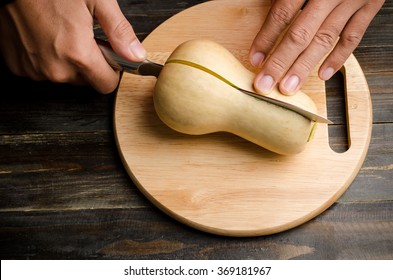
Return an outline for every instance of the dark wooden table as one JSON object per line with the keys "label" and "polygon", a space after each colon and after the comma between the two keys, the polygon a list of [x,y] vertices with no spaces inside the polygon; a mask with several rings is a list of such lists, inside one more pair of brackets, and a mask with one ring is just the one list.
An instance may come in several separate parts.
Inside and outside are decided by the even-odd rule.
{"label": "dark wooden table", "polygon": [[[372,96],[374,115],[372,139],[367,157],[357,177],[343,196],[330,208],[314,219],[294,229],[274,235],[248,238],[231,238],[207,234],[181,224],[157,209],[138,190],[124,169],[114,140],[113,113],[115,94],[101,95],[89,87],[80,87],[43,82],[35,82],[11,75],[2,63],[0,79],[0,255],[1,259],[393,259],[393,18],[393,0],[388,0],[369,28],[355,54],[365,73]],[[177,1],[173,0],[129,1],[121,0],[120,5],[127,18],[131,21],[141,41],[159,24],[171,16],[191,6],[205,1]],[[346,149],[345,116],[343,109],[342,79],[338,75],[328,83],[328,116],[336,123],[329,128],[332,148],[342,151]]]}

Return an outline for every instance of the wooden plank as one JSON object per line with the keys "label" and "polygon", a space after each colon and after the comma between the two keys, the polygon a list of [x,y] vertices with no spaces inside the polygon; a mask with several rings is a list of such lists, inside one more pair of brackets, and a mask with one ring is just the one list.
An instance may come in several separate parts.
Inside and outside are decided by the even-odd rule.
{"label": "wooden plank", "polygon": [[[128,0],[119,0],[118,3],[128,21],[132,24],[137,36],[141,41],[147,37],[157,26],[169,18],[186,9],[201,3],[206,2],[206,0],[198,0],[180,1],[172,0],[160,1],[154,0],[149,3],[143,2],[136,0],[126,1]],[[96,34],[99,36],[104,36],[102,30],[96,25]]]}
{"label": "wooden plank", "polygon": [[25,79],[13,76],[4,70],[4,75],[0,75],[0,82],[4,88],[2,88],[0,107],[0,114],[1,118],[0,127],[0,134],[43,133],[47,132],[51,133],[56,132],[77,131],[91,132],[107,130],[108,131],[112,130],[112,120],[114,95],[101,95],[94,91],[89,87],[78,87],[61,84],[56,84],[48,82],[35,82]]}
{"label": "wooden plank", "polygon": [[387,201],[383,203],[367,202],[337,204],[303,226],[271,236],[248,238],[219,237],[198,231],[174,221],[154,208],[143,209],[82,210],[66,211],[0,212],[0,259],[154,259],[393,259],[393,201]]}
{"label": "wooden plank", "polygon": [[140,207],[146,206],[147,202],[139,193],[130,180],[125,174],[123,165],[120,161],[112,133],[100,133],[79,133],[31,134],[6,136],[0,136],[0,184],[0,207],[2,211],[49,209],[74,209],[105,208]]}

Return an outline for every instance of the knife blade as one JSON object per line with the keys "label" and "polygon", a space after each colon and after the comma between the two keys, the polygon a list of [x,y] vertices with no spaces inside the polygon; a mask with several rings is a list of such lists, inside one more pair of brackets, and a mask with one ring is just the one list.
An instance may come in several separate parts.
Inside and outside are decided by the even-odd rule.
{"label": "knife blade", "polygon": [[[109,42],[98,38],[95,39],[103,54],[108,63],[115,69],[120,71],[124,71],[130,73],[145,76],[154,76],[158,78],[161,71],[164,66],[160,64],[151,61],[147,59],[141,62],[135,62],[127,60],[121,57],[114,52]],[[333,122],[322,116],[306,110],[302,108],[292,104],[276,99],[266,96],[255,93],[238,87],[229,82],[227,83],[241,92],[250,96],[295,112],[299,114],[312,121],[329,124],[333,124]],[[188,63],[187,65],[195,67],[203,70],[204,67],[199,65],[198,66],[194,66],[193,63]],[[227,80],[222,77],[218,77],[225,82]],[[206,69],[210,74],[210,70]]]}
{"label": "knife blade", "polygon": [[295,112],[305,117],[310,120],[316,122],[329,124],[333,124],[333,122],[326,118],[320,115],[304,109],[300,107],[287,102],[282,101],[277,99],[262,95],[240,88],[237,87],[238,90],[250,96],[252,96],[258,99],[280,106],[284,108]]}

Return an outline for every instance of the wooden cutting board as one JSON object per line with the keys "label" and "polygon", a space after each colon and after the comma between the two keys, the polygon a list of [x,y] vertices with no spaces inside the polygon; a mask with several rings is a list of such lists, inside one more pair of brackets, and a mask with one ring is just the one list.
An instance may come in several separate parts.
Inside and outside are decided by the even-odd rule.
{"label": "wooden cutting board", "polygon": [[[117,143],[123,162],[131,178],[147,198],[163,211],[180,222],[203,231],[225,236],[254,236],[272,234],[293,228],[315,217],[334,203],[344,192],[355,178],[365,158],[370,140],[372,125],[372,108],[370,94],[365,77],[355,57],[351,56],[346,63],[343,70],[346,86],[348,133],[351,147],[344,153],[335,153],[329,145],[327,124],[319,124],[313,139],[302,153],[294,156],[280,156],[229,133],[217,133],[200,136],[189,136],[173,131],[160,121],[154,110],[152,96],[155,78],[124,74],[117,93],[114,118]],[[149,58],[163,64],[169,55],[180,43],[190,39],[207,38],[216,41],[227,48],[248,67],[247,52],[269,9],[270,0],[223,0],[206,2],[186,10],[167,20],[146,38],[143,43],[149,53]],[[326,116],[326,102],[325,85],[314,72],[304,86],[302,90],[311,96],[318,106],[319,113]]]}

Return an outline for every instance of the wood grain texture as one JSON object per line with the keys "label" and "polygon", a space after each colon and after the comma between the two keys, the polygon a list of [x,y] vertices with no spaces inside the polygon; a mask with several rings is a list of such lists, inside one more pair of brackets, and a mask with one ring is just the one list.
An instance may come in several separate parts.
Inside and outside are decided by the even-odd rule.
{"label": "wood grain texture", "polygon": [[[373,128],[371,142],[366,159],[359,173],[344,195],[322,214],[302,225],[281,233],[261,237],[235,238],[211,235],[184,225],[164,214],[145,198],[132,182],[121,163],[115,141],[112,124],[113,118],[114,94],[102,96],[90,88],[31,81],[12,75],[0,60],[0,259],[266,259],[393,259],[393,216],[393,145],[391,140],[393,136],[393,33],[389,32],[393,25],[393,0],[387,0],[381,10],[372,22],[359,46],[354,53],[366,76],[371,93],[373,108]],[[199,0],[180,1],[172,0],[160,1],[119,0],[119,4],[141,40],[145,39],[159,24],[182,10],[205,1]],[[342,103],[343,90],[342,79],[339,75],[327,83],[328,99],[332,102],[328,112],[336,124],[329,128],[329,141],[338,148],[345,149]]]}
{"label": "wood grain texture", "polygon": [[[362,202],[356,203],[336,204],[322,215],[296,229],[269,236],[246,238],[235,238],[206,234],[174,221],[155,208],[143,209],[107,209],[63,211],[40,211],[1,213],[0,218],[0,238],[4,245],[0,252],[1,259],[9,258],[42,259],[180,259],[345,259],[392,259],[393,241],[393,231],[387,230],[393,228],[393,202]],[[19,242],[14,241],[17,234]]]}
{"label": "wood grain texture", "polygon": [[[365,77],[355,57],[351,56],[344,66],[343,73],[345,84],[349,147],[344,153],[335,153],[330,149],[326,125],[319,124],[313,139],[301,154],[287,157],[276,155],[231,135],[220,133],[203,136],[189,136],[173,131],[158,119],[155,113],[152,98],[155,78],[124,74],[119,87],[115,108],[115,128],[118,145],[125,165],[134,182],[149,199],[163,211],[183,223],[207,232],[232,236],[251,236],[271,234],[295,227],[318,215],[338,199],[355,178],[366,156],[371,135],[372,115],[371,98]],[[228,49],[246,65],[247,61],[247,49],[267,11],[271,1],[249,0],[245,1],[214,1],[198,5],[171,18],[150,34],[143,42],[147,49],[159,49],[171,52],[181,43],[192,38],[208,38],[221,44]],[[325,86],[314,71],[302,89],[316,102],[320,114],[326,114]],[[149,58],[163,64],[168,53],[152,52]],[[247,26],[249,32],[238,32]],[[194,25],[201,26],[196,33]],[[164,39],[165,35],[171,37],[170,41]],[[232,33],[239,33],[235,38]]]}

